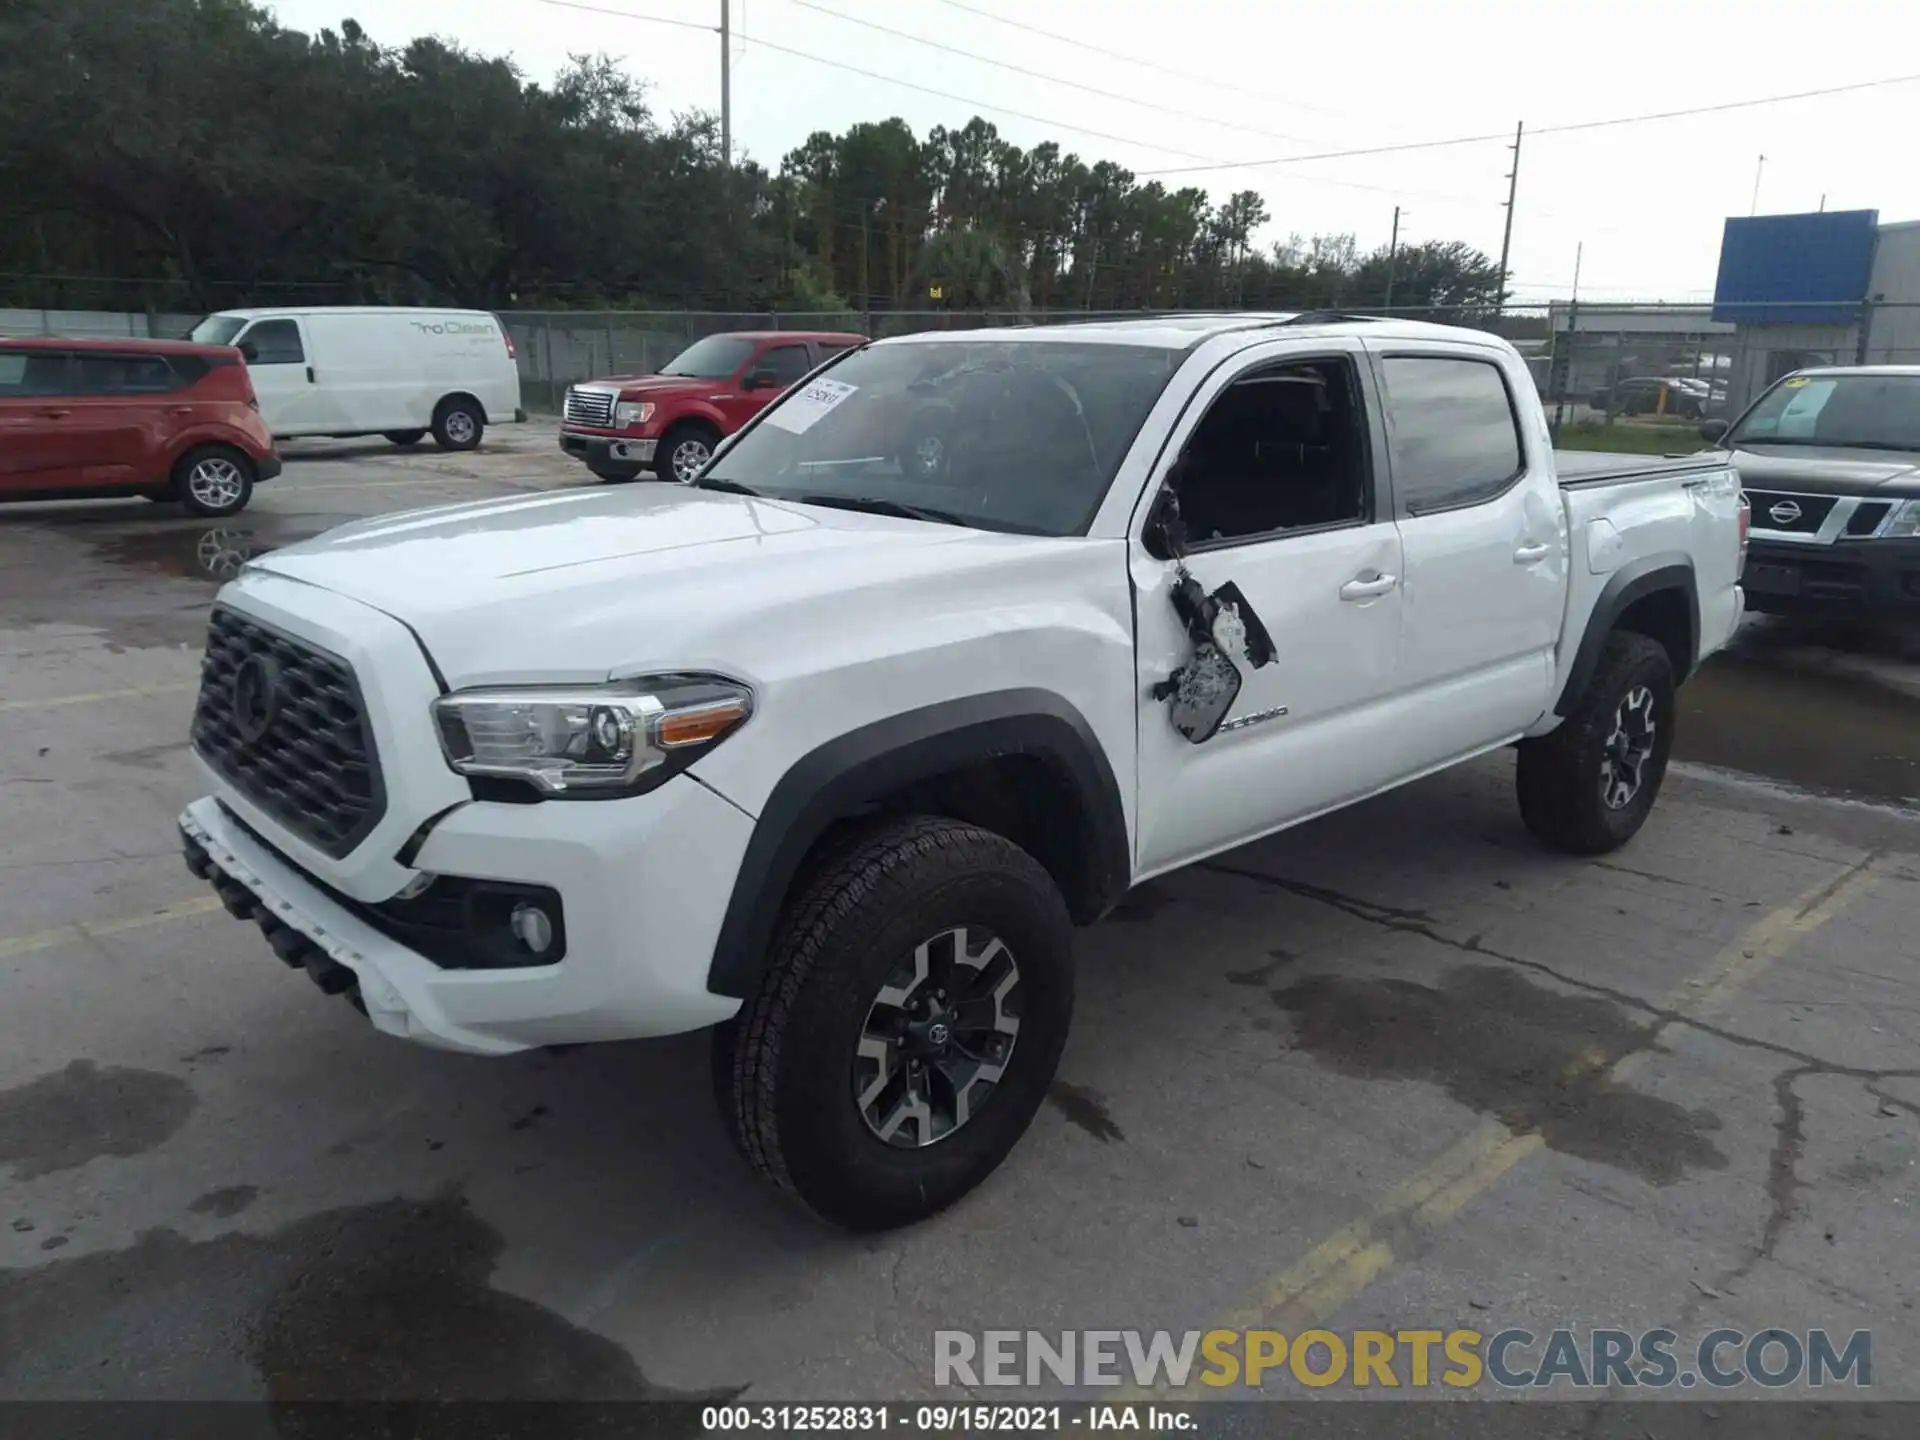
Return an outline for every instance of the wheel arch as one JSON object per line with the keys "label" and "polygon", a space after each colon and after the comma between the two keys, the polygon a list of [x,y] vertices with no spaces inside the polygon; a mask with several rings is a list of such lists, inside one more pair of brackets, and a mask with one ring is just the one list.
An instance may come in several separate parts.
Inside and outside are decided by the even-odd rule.
{"label": "wheel arch", "polygon": [[[465,390],[453,390],[444,394],[435,402],[431,414],[435,423],[447,406],[458,401],[471,402],[482,418],[483,424],[490,425],[495,423],[483,400],[473,392]],[[410,430],[415,427],[407,426],[402,428]]]}
{"label": "wheel arch", "polygon": [[1608,636],[1618,630],[1642,634],[1664,646],[1672,663],[1676,685],[1685,681],[1698,663],[1701,622],[1697,579],[1691,556],[1675,550],[1644,557],[1621,568],[1610,577],[1596,601],[1553,712],[1566,717],[1592,677]]}
{"label": "wheel arch", "polygon": [[1091,923],[1124,893],[1130,878],[1130,849],[1120,790],[1104,752],[1085,718],[1070,703],[1049,691],[1021,688],[937,704],[878,721],[823,744],[796,761],[777,782],[762,809],[741,862],[709,967],[708,988],[715,994],[745,998],[763,971],[775,925],[810,856],[838,828],[877,814],[936,813],[982,825],[1027,848],[1059,885],[1075,923]]}

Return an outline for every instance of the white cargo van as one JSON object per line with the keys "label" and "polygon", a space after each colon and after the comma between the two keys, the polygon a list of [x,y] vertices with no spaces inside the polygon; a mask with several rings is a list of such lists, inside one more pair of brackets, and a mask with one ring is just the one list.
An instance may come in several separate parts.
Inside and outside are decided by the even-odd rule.
{"label": "white cargo van", "polygon": [[442,449],[467,450],[478,445],[486,425],[524,420],[515,350],[498,317],[483,311],[380,307],[238,309],[208,316],[191,333],[196,342],[238,346],[245,357],[263,417],[275,437],[383,435],[397,445],[414,445],[430,434]]}

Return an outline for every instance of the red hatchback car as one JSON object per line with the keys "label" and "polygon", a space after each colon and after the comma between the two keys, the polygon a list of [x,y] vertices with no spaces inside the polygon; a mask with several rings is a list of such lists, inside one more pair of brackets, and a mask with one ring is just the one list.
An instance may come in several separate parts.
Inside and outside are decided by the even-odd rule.
{"label": "red hatchback car", "polygon": [[72,340],[0,338],[0,502],[142,495],[155,501],[177,501],[194,515],[229,516],[246,506],[255,483],[278,475],[282,467],[271,434],[261,418],[247,369],[239,351],[228,347],[150,340]]}

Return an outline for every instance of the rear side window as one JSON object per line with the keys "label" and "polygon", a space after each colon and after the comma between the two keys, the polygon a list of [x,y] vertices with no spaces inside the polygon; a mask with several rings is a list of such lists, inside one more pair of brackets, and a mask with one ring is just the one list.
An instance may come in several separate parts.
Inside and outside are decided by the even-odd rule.
{"label": "rear side window", "polygon": [[1480,503],[1505,491],[1524,469],[1518,417],[1500,369],[1494,363],[1458,357],[1387,357],[1382,364],[1394,481],[1401,506],[1414,515]]}
{"label": "rear side window", "polygon": [[238,343],[254,351],[247,362],[252,365],[305,364],[305,356],[297,322],[289,319],[259,321],[241,337]]}
{"label": "rear side window", "polygon": [[0,398],[69,394],[68,354],[64,352],[37,350],[0,350]]}
{"label": "rear side window", "polygon": [[181,382],[164,358],[157,356],[129,356],[95,353],[81,353],[76,358],[79,394],[112,395],[168,392],[180,387]]}

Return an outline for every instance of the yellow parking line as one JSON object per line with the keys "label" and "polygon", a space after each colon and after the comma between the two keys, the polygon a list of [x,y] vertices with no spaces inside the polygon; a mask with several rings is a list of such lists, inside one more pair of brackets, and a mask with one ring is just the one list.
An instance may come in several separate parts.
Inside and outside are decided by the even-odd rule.
{"label": "yellow parking line", "polygon": [[103,937],[146,928],[203,914],[221,908],[221,902],[215,896],[204,896],[171,904],[145,913],[107,919],[76,922],[33,934],[10,938],[0,938],[0,959],[7,959],[84,939]]}
{"label": "yellow parking line", "polygon": [[[1538,1132],[1515,1134],[1497,1122],[1487,1121],[1415,1174],[1390,1188],[1372,1213],[1341,1228],[1293,1265],[1261,1285],[1247,1303],[1216,1320],[1208,1329],[1272,1328],[1291,1335],[1318,1326],[1392,1267],[1396,1259],[1395,1237],[1411,1228],[1430,1230],[1453,1218],[1509,1171],[1546,1146]],[[1870,857],[1834,875],[1759,921],[1716,957],[1694,981],[1677,987],[1657,1008],[1696,1019],[1717,1008],[1799,941],[1857,900],[1876,883]],[[1616,1059],[1606,1071],[1610,1080],[1624,1081],[1644,1066],[1663,1037],[1682,1021],[1669,1020],[1650,1030],[1638,1048]],[[1569,1079],[1607,1064],[1607,1054],[1595,1048],[1570,1068]],[[1192,1382],[1180,1392],[1167,1385],[1127,1392],[1130,1399],[1199,1392]]]}
{"label": "yellow parking line", "polygon": [[0,700],[0,712],[56,708],[90,703],[165,695],[191,693],[199,687],[197,682],[192,682],[104,691],[36,699]]}

